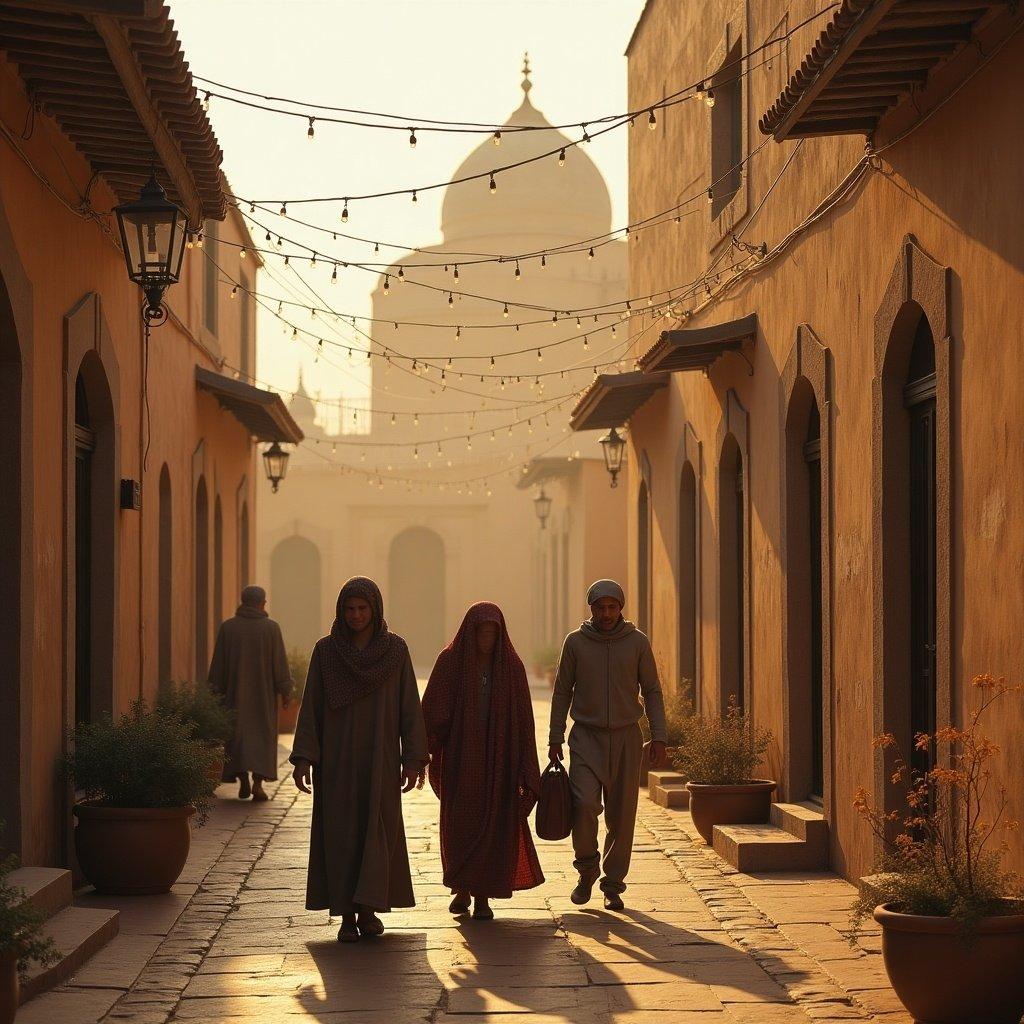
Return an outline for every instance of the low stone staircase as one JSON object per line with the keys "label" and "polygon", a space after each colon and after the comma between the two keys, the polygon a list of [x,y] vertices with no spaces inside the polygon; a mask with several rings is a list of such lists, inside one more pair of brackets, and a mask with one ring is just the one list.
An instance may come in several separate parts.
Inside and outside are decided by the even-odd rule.
{"label": "low stone staircase", "polygon": [[72,876],[69,870],[35,867],[23,867],[11,873],[10,884],[25,891],[25,899],[47,915],[43,933],[52,938],[62,957],[53,967],[41,968],[36,964],[30,964],[27,981],[21,986],[21,1003],[65,980],[119,932],[119,912],[115,910],[78,907],[73,905]]}
{"label": "low stone staircase", "polygon": [[828,826],[819,807],[809,803],[772,803],[769,824],[716,825],[713,831],[713,849],[726,861],[742,872],[799,871],[822,869],[828,866],[829,846]]}
{"label": "low stone staircase", "polygon": [[685,778],[677,772],[673,771],[658,770],[648,772],[648,790],[650,798],[661,807],[678,809],[689,807],[689,793],[685,787]]}

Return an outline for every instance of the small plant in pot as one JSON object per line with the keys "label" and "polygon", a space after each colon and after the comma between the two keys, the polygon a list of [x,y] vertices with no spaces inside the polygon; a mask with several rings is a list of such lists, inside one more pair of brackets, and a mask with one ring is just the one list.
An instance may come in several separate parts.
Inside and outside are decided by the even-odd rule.
{"label": "small plant in pot", "polygon": [[881,925],[883,959],[891,983],[899,999],[916,1021],[954,1024],[1017,1024],[1024,1012],[1024,892],[1017,877],[1001,867],[1010,837],[1019,824],[1008,812],[1008,791],[994,779],[992,763],[1001,751],[979,731],[981,718],[997,703],[1022,693],[987,674],[972,680],[979,704],[963,730],[950,726],[915,736],[915,748],[921,752],[949,751],[929,768],[915,768],[890,733],[874,740],[888,762],[886,768],[891,785],[905,788],[905,812],[885,811],[874,806],[863,789],[858,790],[853,804],[885,851],[870,882],[864,886],[854,913],[854,934],[869,916]]}
{"label": "small plant in pot", "polygon": [[559,648],[549,644],[538,648],[534,655],[535,670],[537,675],[544,677],[549,685],[553,685],[560,653]]}
{"label": "small plant in pot", "polygon": [[216,783],[221,780],[226,746],[233,736],[234,722],[234,713],[224,705],[223,698],[207,685],[198,684],[167,682],[159,691],[155,706],[158,712],[175,716],[192,726],[192,738],[208,744],[215,756],[210,768],[210,776]]}
{"label": "small plant in pot", "polygon": [[77,728],[65,766],[69,778],[85,799],[75,805],[75,845],[80,868],[100,893],[137,894],[168,892],[183,870],[190,845],[190,818],[196,814],[200,825],[205,823],[211,795],[217,783],[209,776],[216,755],[207,742],[194,737],[192,724],[175,715],[151,709],[141,697],[118,722],[109,717]]}
{"label": "small plant in pot", "polygon": [[768,822],[775,781],[754,778],[755,772],[771,742],[771,733],[765,729],[758,729],[738,705],[735,696],[731,696],[724,717],[704,717],[693,713],[681,717],[679,723],[679,743],[673,759],[674,766],[687,780],[690,813],[697,830],[706,843],[712,843],[714,825],[721,824]]}
{"label": "small plant in pot", "polygon": [[287,651],[288,666],[293,688],[288,700],[288,705],[284,707],[284,697],[278,697],[277,728],[279,733],[294,733],[310,661],[310,652],[298,647],[293,647]]}
{"label": "small plant in pot", "polygon": [[44,967],[56,963],[60,956],[52,940],[41,933],[46,915],[26,900],[24,891],[12,884],[10,875],[18,866],[17,858],[13,854],[0,859],[0,1024],[10,1024],[14,1021],[19,999],[19,982],[25,975],[30,964],[34,962]]}

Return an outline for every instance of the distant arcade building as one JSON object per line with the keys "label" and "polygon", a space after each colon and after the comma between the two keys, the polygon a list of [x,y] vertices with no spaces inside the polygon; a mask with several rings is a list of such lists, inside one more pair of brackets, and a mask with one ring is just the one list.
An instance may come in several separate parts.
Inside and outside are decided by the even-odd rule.
{"label": "distant arcade building", "polygon": [[[613,317],[587,318],[586,330],[602,329],[584,341],[572,317],[552,327],[550,315],[512,306],[506,319],[500,302],[458,296],[462,292],[566,310],[620,304],[626,295],[626,246],[617,240],[599,247],[591,260],[585,250],[523,262],[518,279],[515,261],[461,264],[453,277],[455,253],[515,254],[549,249],[604,235],[612,229],[610,196],[602,176],[587,154],[554,128],[531,103],[528,65],[524,70],[522,103],[507,120],[499,150],[488,136],[453,173],[454,180],[566,146],[564,166],[553,156],[499,176],[493,195],[485,178],[447,188],[441,216],[442,240],[397,259],[373,291],[373,351],[392,350],[437,364],[440,357],[479,354],[481,358],[454,362],[445,379],[374,357],[367,435],[325,435],[315,403],[301,383],[288,408],[309,438],[322,440],[317,451],[295,451],[286,488],[262,501],[257,563],[288,645],[304,646],[329,628],[340,583],[357,572],[377,579],[384,593],[389,624],[409,640],[417,668],[428,669],[472,602],[486,598],[500,603],[524,660],[560,638],[584,613],[581,595],[586,571],[619,574],[626,564],[623,530],[614,531],[599,555],[586,551],[581,511],[557,500],[544,532],[538,527],[531,488],[517,487],[527,450],[571,469],[566,457],[578,448],[598,459],[596,436],[576,439],[563,430],[575,396],[591,381],[596,363],[624,350],[625,324],[612,338]],[[393,477],[452,484],[446,488],[395,483]],[[394,329],[392,323],[442,323],[440,328]],[[535,349],[569,337],[539,363]],[[551,564],[559,564],[558,595],[541,596],[552,587]],[[501,475],[466,488],[457,481],[497,472]],[[319,608],[310,609],[298,592],[319,594]],[[607,499],[617,509],[622,491],[607,491]],[[568,369],[540,380],[537,372]],[[515,125],[544,129],[516,132]]]}

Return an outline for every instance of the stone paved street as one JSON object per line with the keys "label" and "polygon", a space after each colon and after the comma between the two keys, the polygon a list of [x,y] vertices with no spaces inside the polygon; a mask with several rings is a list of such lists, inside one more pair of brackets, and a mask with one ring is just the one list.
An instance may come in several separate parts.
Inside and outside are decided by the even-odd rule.
{"label": "stone paved street", "polygon": [[[167,1021],[301,1024],[515,1021],[519,1024],[604,1024],[795,1024],[836,1020],[909,1021],[886,982],[874,932],[853,949],[844,937],[853,890],[847,883],[828,874],[742,875],[698,843],[686,812],[665,810],[643,798],[625,913],[606,914],[596,898],[588,908],[574,908],[567,898],[574,880],[569,844],[540,844],[546,884],[496,907],[495,922],[455,921],[448,912],[437,852],[436,801],[428,789],[406,798],[406,818],[418,907],[387,916],[385,937],[341,948],[325,915],[302,910],[311,800],[298,795],[284,771],[274,800],[261,806],[237,802],[227,786],[207,828],[197,832],[187,871],[171,896],[86,902],[121,908],[121,935],[64,986],[26,1005],[17,1024],[93,1024],[98,1021],[162,1024]],[[546,693],[534,691],[540,734],[547,710]]]}

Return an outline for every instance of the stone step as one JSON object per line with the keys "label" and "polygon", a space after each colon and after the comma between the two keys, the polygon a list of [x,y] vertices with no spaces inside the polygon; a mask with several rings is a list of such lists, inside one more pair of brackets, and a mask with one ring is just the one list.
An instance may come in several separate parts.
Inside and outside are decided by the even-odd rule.
{"label": "stone step", "polygon": [[802,871],[813,870],[824,866],[824,862],[815,846],[794,836],[772,824],[738,824],[734,825],[715,825],[713,832],[713,845],[715,852],[740,871],[751,873],[773,871]]}
{"label": "stone step", "polygon": [[819,806],[808,802],[799,803],[772,803],[770,814],[771,823],[797,838],[810,843],[823,857],[827,857],[828,849],[829,827]]}
{"label": "stone step", "polygon": [[66,979],[119,932],[119,911],[69,906],[58,912],[47,921],[42,934],[52,938],[62,957],[54,966],[42,968],[37,964],[30,965],[27,979],[22,983],[20,999],[23,1003]]}
{"label": "stone step", "polygon": [[685,786],[685,779],[679,772],[660,770],[648,772],[649,796],[657,805],[668,808],[687,808],[689,803],[689,793]]}
{"label": "stone step", "polygon": [[72,903],[72,872],[63,869],[40,867],[21,867],[12,872],[9,877],[9,883],[12,887],[23,890],[25,894],[25,901],[32,904],[49,918]]}
{"label": "stone step", "polygon": [[653,788],[659,785],[670,784],[677,784],[686,782],[681,774],[673,770],[649,770],[647,774],[647,787]]}

